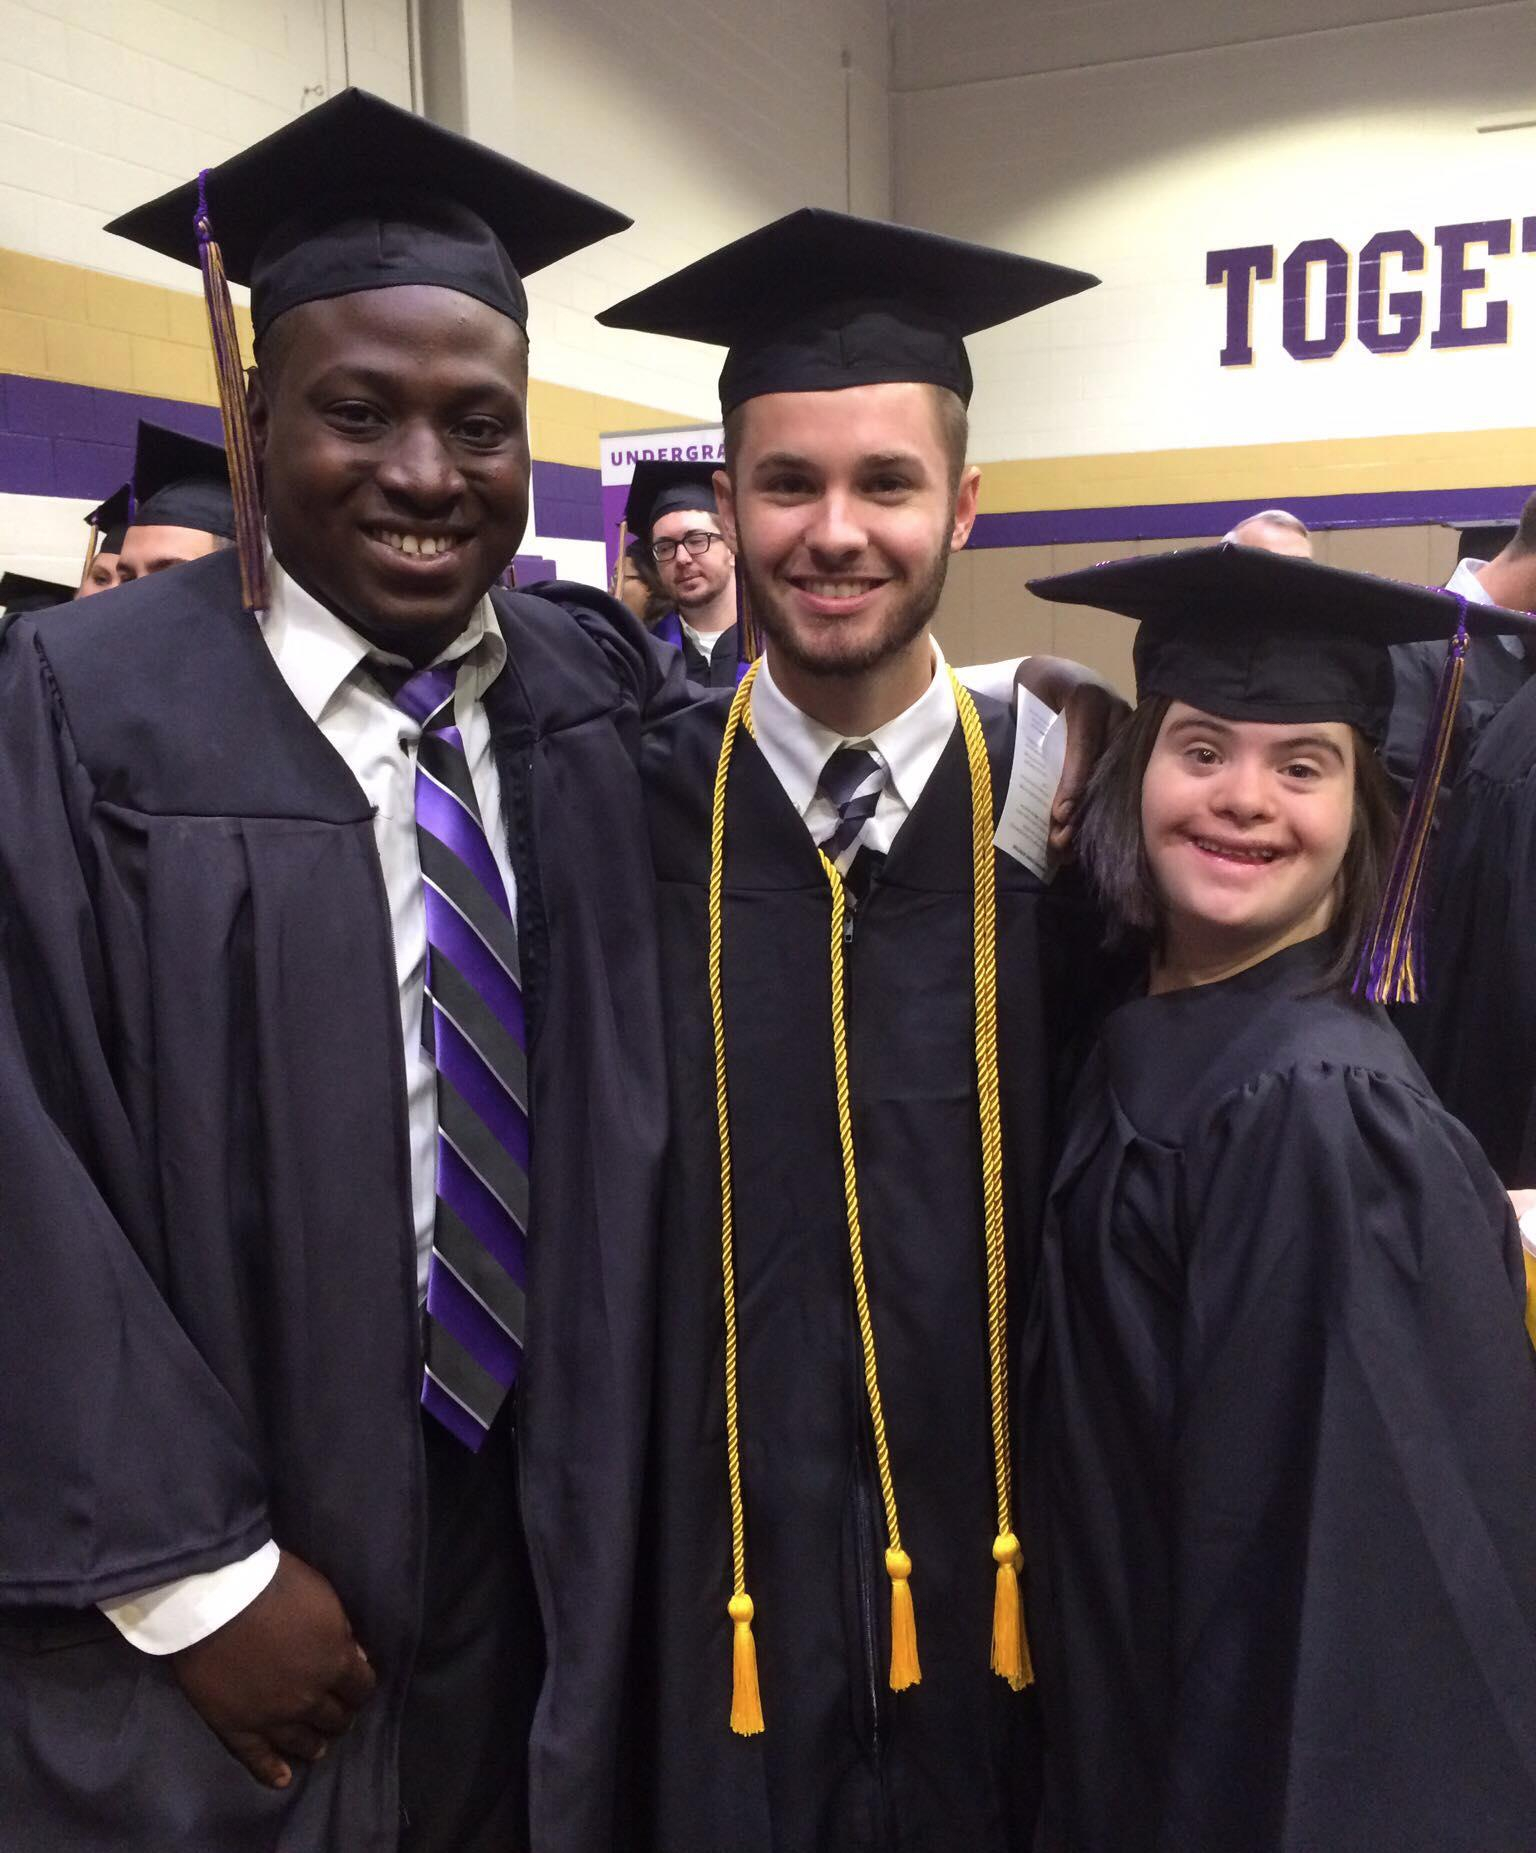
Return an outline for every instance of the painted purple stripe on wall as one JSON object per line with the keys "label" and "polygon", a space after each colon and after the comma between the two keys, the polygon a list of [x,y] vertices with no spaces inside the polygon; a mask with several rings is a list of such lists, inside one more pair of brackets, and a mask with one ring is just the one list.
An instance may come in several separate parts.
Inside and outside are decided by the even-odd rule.
{"label": "painted purple stripe on wall", "polygon": [[0,375],[0,492],[100,500],[129,476],[138,420],[143,418],[204,439],[221,441],[220,422],[217,408],[18,375]]}
{"label": "painted purple stripe on wall", "polygon": [[601,541],[602,537],[601,479],[599,469],[534,460],[532,473],[537,530],[540,538]]}
{"label": "painted purple stripe on wall", "polygon": [[1423,525],[1441,522],[1459,526],[1489,519],[1514,524],[1531,489],[1528,485],[1448,490],[1384,492],[1288,497],[1281,494],[1234,501],[1008,512],[978,515],[969,544],[973,548],[1005,548],[1054,544],[1186,539],[1224,534],[1240,520],[1266,506],[1282,505],[1315,529]]}

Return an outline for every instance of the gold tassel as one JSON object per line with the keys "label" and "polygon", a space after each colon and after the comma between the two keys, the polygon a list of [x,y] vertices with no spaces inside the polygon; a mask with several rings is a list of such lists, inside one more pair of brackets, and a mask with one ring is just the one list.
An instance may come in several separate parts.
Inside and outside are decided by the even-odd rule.
{"label": "gold tassel", "polygon": [[731,1729],[743,1736],[763,1733],[764,1727],[760,1697],[755,1642],[751,1625],[755,1607],[749,1596],[742,1594],[732,1597],[727,1609],[734,1624],[733,1683]]}
{"label": "gold tassel", "polygon": [[1007,1681],[1014,1691],[1022,1690],[1034,1681],[1023,1617],[1018,1576],[1020,1548],[1017,1538],[1012,1533],[1003,1533],[994,1541],[993,1554],[997,1564],[992,1643],[992,1670]]}
{"label": "gold tassel", "polygon": [[627,577],[627,551],[628,535],[627,520],[621,519],[618,536],[616,560],[611,591],[613,596],[621,601]]}
{"label": "gold tassel", "polygon": [[889,1683],[892,1690],[902,1691],[921,1682],[921,1671],[917,1649],[913,1600],[910,1585],[911,1559],[903,1549],[888,1549],[885,1554],[885,1564],[891,1580],[891,1654]]}

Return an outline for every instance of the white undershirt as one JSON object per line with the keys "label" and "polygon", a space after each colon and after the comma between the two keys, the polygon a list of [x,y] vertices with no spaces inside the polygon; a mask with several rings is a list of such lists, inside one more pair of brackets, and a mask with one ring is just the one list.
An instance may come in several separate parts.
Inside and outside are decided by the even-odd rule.
{"label": "white undershirt", "polygon": [[844,736],[824,726],[790,702],[773,680],[768,659],[763,658],[750,695],[755,741],[816,842],[826,838],[838,821],[837,809],[816,789],[830,754],[843,745],[875,747],[890,773],[861,841],[871,849],[888,854],[899,828],[916,805],[957,724],[958,711],[941,648],[932,638],[933,678],[920,698],[895,718],[865,736]]}
{"label": "white undershirt", "polygon": [[729,626],[713,632],[702,632],[694,628],[679,611],[678,615],[680,627],[693,645],[704,657],[707,662],[711,663],[717,646],[726,633]]}
{"label": "white undershirt", "polygon": [[[435,1210],[437,1121],[434,1071],[420,1043],[427,933],[414,817],[415,755],[421,729],[388,696],[366,667],[368,657],[404,666],[406,660],[380,652],[296,584],[269,555],[271,603],[262,623],[262,637],[291,693],[351,770],[374,810],[374,834],[388,903],[396,966],[405,1067],[419,1294],[424,1297]],[[99,1605],[132,1644],[151,1654],[167,1654],[192,1645],[228,1622],[266,1588],[277,1568],[279,1547],[271,1541],[245,1560]],[[471,660],[456,686],[455,716],[489,844],[515,917],[516,885],[503,826],[502,796],[482,697],[506,664],[506,645],[487,598],[476,607],[465,629],[435,661]]]}

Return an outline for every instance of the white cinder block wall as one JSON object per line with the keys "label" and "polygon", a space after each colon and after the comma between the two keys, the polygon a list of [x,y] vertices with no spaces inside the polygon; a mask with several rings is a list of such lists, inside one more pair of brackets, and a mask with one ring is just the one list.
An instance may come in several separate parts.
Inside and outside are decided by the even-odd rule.
{"label": "white cinder block wall", "polygon": [[[1105,279],[1096,292],[975,340],[974,456],[1011,459],[1493,428],[1529,422],[1536,341],[1536,254],[1520,250],[1522,219],[1536,212],[1536,128],[1478,132],[1536,117],[1536,7],[1474,0],[1423,10],[1384,0],[1176,0],[1151,8],[1141,1],[897,0],[892,92],[897,216],[1080,266]],[[1510,304],[1508,344],[1451,351],[1432,347],[1440,273],[1435,227],[1477,220],[1513,220],[1512,254],[1487,261],[1488,298]],[[1282,349],[1282,263],[1300,240],[1335,238],[1349,255],[1348,339],[1334,359],[1297,362]],[[1376,355],[1356,339],[1360,253],[1375,232],[1412,230],[1428,248],[1425,275],[1405,278],[1388,264],[1386,288],[1426,290],[1424,333],[1408,353]],[[1273,244],[1276,278],[1254,291],[1252,366],[1221,367],[1226,293],[1205,283],[1208,250]],[[1311,328],[1323,327],[1325,267],[1314,268]],[[1468,318],[1482,320],[1481,297],[1468,295]]]}
{"label": "white cinder block wall", "polygon": [[102,233],[101,223],[275,129],[318,98],[353,80],[407,105],[412,100],[407,0],[33,0],[0,0],[0,246],[145,281],[186,287],[187,271]]}

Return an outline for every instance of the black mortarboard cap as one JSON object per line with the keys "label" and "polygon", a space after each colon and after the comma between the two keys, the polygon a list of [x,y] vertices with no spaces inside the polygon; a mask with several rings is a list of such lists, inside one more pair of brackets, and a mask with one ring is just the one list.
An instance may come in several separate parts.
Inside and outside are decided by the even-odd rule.
{"label": "black mortarboard cap", "polygon": [[719,383],[723,411],[767,393],[820,391],[887,382],[924,382],[950,388],[968,403],[973,383],[963,337],[1087,289],[1099,281],[1088,273],[908,227],[817,208],[803,208],[753,232],[599,314],[600,323],[726,346],[729,350]]}
{"label": "black mortarboard cap", "polygon": [[0,608],[10,617],[67,603],[75,597],[77,587],[52,582],[21,573],[7,571],[0,574]]}
{"label": "black mortarboard cap", "polygon": [[227,456],[223,447],[143,420],[139,422],[132,483],[135,506],[131,526],[170,526],[196,530],[233,540],[237,532]]}
{"label": "black mortarboard cap", "polygon": [[[1100,607],[1140,621],[1134,649],[1138,696],[1164,695],[1225,718],[1275,722],[1339,721],[1353,723],[1374,740],[1383,737],[1394,691],[1388,645],[1453,638],[1463,614],[1463,601],[1445,592],[1232,543],[1109,562],[1029,582],[1031,591],[1052,602]],[[1536,619],[1467,602],[1464,615],[1469,634],[1536,634]]]}
{"label": "black mortarboard cap", "polygon": [[95,553],[120,554],[131,513],[132,499],[131,485],[125,482],[107,499],[86,515],[86,523],[95,530],[96,538]]}
{"label": "black mortarboard cap", "polygon": [[[305,302],[398,285],[433,284],[473,296],[525,326],[528,306],[520,278],[630,225],[629,217],[489,149],[360,89],[348,88],[203,175],[206,212],[229,280],[251,285],[253,321],[258,338],[278,315]],[[106,229],[187,264],[199,265],[199,181],[191,181],[112,221]]]}
{"label": "black mortarboard cap", "polygon": [[667,514],[681,510],[717,513],[717,505],[710,467],[685,460],[642,459],[636,462],[623,517],[629,533],[648,545],[655,522]]}

